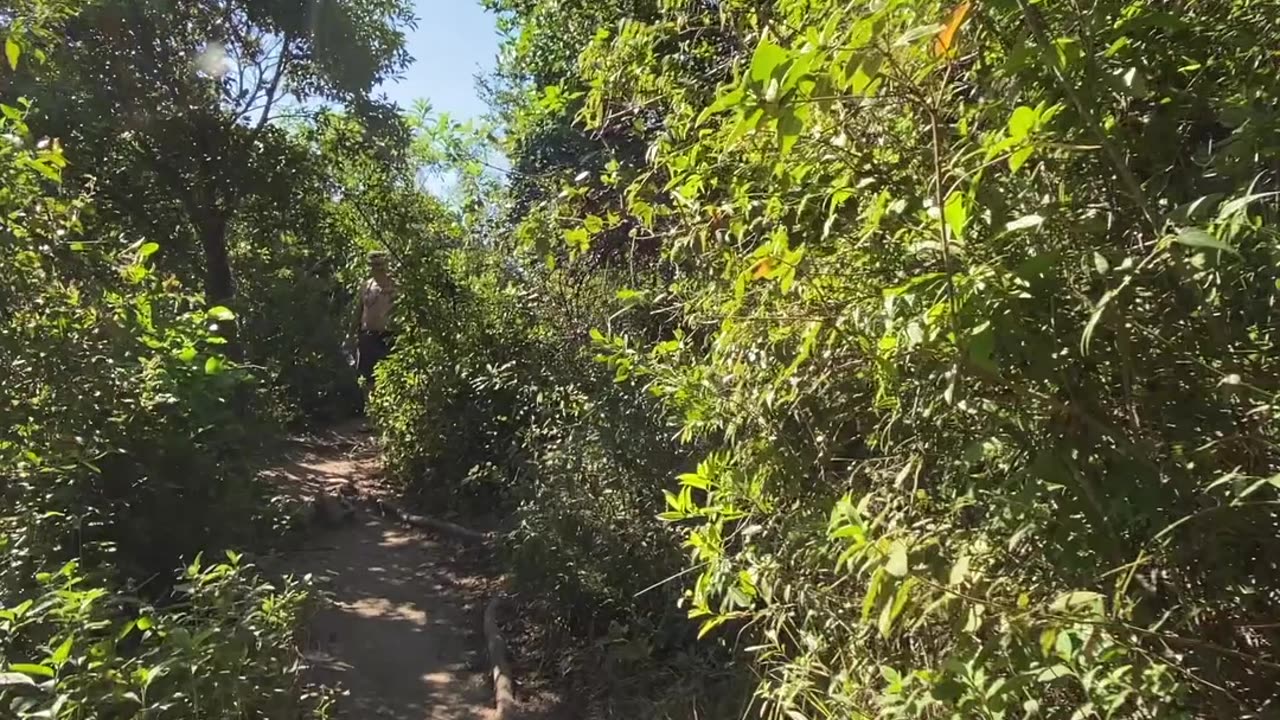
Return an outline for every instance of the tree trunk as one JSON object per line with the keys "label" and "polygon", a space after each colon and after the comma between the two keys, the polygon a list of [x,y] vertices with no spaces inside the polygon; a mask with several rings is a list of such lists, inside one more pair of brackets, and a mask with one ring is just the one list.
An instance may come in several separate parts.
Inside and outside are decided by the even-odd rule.
{"label": "tree trunk", "polygon": [[205,262],[205,287],[206,299],[210,305],[227,304],[235,295],[234,281],[227,248],[227,218],[222,213],[212,212],[201,219],[199,231]]}
{"label": "tree trunk", "polygon": [[[198,226],[205,264],[205,288],[206,302],[210,307],[219,305],[230,306],[235,295],[235,284],[227,247],[227,231],[228,221],[225,214],[215,211],[204,216]],[[224,349],[228,357],[237,361],[243,359],[243,349],[238,341],[238,319],[219,321],[217,334],[227,341]]]}

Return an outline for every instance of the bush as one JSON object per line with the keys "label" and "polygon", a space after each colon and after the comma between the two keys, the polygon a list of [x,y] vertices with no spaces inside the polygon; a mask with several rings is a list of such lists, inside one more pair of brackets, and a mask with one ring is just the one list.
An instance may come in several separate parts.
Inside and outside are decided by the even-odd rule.
{"label": "bush", "polygon": [[[1251,3],[1095,4],[1083,18],[1067,7],[1009,1],[941,7],[933,3],[768,3],[772,12],[672,4],[656,22],[627,22],[620,33],[601,32],[578,60],[588,92],[582,114],[602,137],[629,131],[640,118],[615,108],[660,108],[663,129],[652,138],[650,161],[613,200],[651,234],[667,237],[666,259],[681,272],[662,300],[681,314],[681,327],[646,350],[627,332],[602,336],[596,345],[618,366],[640,374],[707,451],[667,498],[666,518],[683,526],[699,576],[688,590],[692,614],[704,629],[752,634],[762,700],[789,717],[1209,717],[1272,712],[1276,635],[1264,619],[1276,613],[1275,412],[1276,207],[1273,200],[1277,118],[1261,108],[1279,89],[1256,41],[1226,30],[1262,11]],[[730,69],[721,87],[674,58],[727,57]]]}
{"label": "bush", "polygon": [[131,596],[119,594],[85,577],[76,561],[40,576],[41,593],[0,612],[0,706],[13,718],[203,718],[298,717],[303,710],[323,710],[325,698],[303,692],[294,633],[305,617],[313,596],[307,584],[287,577],[279,587],[265,582],[236,555],[230,552],[226,563],[206,565],[199,558],[179,574],[177,586],[162,608],[147,606]]}
{"label": "bush", "polygon": [[[1199,718],[1274,714],[1277,579],[1275,322],[1277,288],[1277,80],[1266,57],[1276,40],[1273,2],[1095,3],[1088,8],[1009,0],[978,3],[793,1],[526,3],[493,0],[513,32],[494,84],[515,171],[508,201],[520,211],[488,244],[536,248],[536,258],[517,258],[519,282],[552,299],[531,308],[537,325],[564,342],[562,358],[584,358],[587,340],[628,386],[658,397],[693,461],[670,481],[661,511],[690,554],[684,606],[706,636],[741,639],[750,650],[765,714],[791,718]],[[589,476],[599,440],[636,427],[624,413],[611,417],[551,462]],[[602,396],[576,369],[546,381],[570,398]],[[621,471],[582,497],[630,493],[650,480]],[[530,546],[576,545],[579,524],[554,522]],[[642,534],[650,513],[636,513],[621,536]],[[591,564],[566,570],[582,584],[595,578]]]}
{"label": "bush", "polygon": [[200,551],[261,538],[270,523],[253,471],[253,453],[271,433],[252,421],[254,380],[246,369],[226,359],[220,325],[235,319],[227,307],[209,307],[150,266],[157,244],[143,241],[126,247],[117,237],[84,238],[84,221],[94,210],[92,196],[63,191],[58,183],[66,162],[59,143],[32,139],[23,109],[0,104],[0,230],[5,238],[0,259],[0,430],[0,636],[0,713],[19,718],[236,717],[296,715],[301,695],[293,634],[311,597],[303,584],[287,579],[279,589],[267,584],[229,552],[229,563],[206,567],[197,558],[173,586],[155,580]]}

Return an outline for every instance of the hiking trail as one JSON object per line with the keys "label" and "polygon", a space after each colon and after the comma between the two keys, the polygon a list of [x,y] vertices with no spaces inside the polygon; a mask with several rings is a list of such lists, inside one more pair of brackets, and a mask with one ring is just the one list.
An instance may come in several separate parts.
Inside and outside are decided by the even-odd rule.
{"label": "hiking trail", "polygon": [[314,506],[317,516],[325,515],[323,503],[351,497],[351,516],[334,523],[334,518],[317,517],[301,546],[273,560],[281,571],[313,576],[330,597],[310,623],[303,652],[310,667],[311,680],[342,689],[335,717],[345,720],[384,718],[397,720],[508,720],[497,712],[483,627],[486,603],[499,591],[487,549],[406,527],[376,509],[390,492],[380,481],[379,457],[369,437],[347,430],[303,441],[302,450],[264,474],[278,489]]}

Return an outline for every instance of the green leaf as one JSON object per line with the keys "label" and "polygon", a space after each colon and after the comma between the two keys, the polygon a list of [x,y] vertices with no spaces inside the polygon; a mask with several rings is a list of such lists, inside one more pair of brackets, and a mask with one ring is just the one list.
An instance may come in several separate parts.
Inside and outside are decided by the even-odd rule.
{"label": "green leaf", "polygon": [[873,56],[860,60],[850,74],[848,85],[850,93],[857,96],[867,96],[874,95],[878,85],[879,69],[882,60],[877,56]]}
{"label": "green leaf", "polygon": [[901,541],[895,541],[889,550],[888,561],[885,567],[887,572],[896,577],[902,577],[907,574],[909,567],[907,548]]}
{"label": "green leaf", "polygon": [[882,569],[878,569],[873,572],[871,580],[869,584],[867,593],[864,597],[862,608],[862,621],[865,623],[869,618],[875,606],[881,590],[887,581],[889,575]]}
{"label": "green leaf", "polygon": [[226,322],[234,320],[236,316],[234,312],[225,306],[216,306],[208,310],[207,315],[208,318],[219,322]]}
{"label": "green leaf", "polygon": [[1021,139],[1026,137],[1035,126],[1039,118],[1039,112],[1028,106],[1019,106],[1011,115],[1008,122],[1008,127],[1010,136],[1015,139]]}
{"label": "green leaf", "polygon": [[21,53],[21,49],[19,45],[13,37],[8,37],[5,43],[5,54],[9,65],[12,71],[16,71]]}
{"label": "green leaf", "polygon": [[995,334],[990,322],[986,321],[969,331],[968,350],[968,360],[976,366],[994,374],[998,374],[999,370],[993,359],[995,348]]}
{"label": "green leaf", "polygon": [[138,262],[144,261],[160,249],[160,244],[153,242],[147,242],[140,247],[138,251]]}
{"label": "green leaf", "polygon": [[958,192],[953,192],[945,199],[944,217],[953,240],[962,240],[967,221],[967,207],[965,194]]}
{"label": "green leaf", "polygon": [[0,688],[22,685],[27,686],[35,686],[36,684],[28,675],[19,673],[4,672],[0,672]]}
{"label": "green leaf", "polygon": [[1069,667],[1061,664],[1042,669],[1036,676],[1036,681],[1041,683],[1050,682],[1059,678],[1071,676],[1073,673]]}
{"label": "green leaf", "polygon": [[969,571],[970,559],[968,555],[961,555],[953,565],[949,574],[949,586],[955,586],[961,584],[967,578]]}
{"label": "green leaf", "polygon": [[1217,239],[1201,228],[1186,228],[1170,238],[1175,242],[1186,246],[1219,250],[1240,257],[1240,253],[1228,244]]}
{"label": "green leaf", "polygon": [[52,654],[50,660],[51,664],[58,667],[66,663],[70,656],[73,646],[74,636],[68,636]]}
{"label": "green leaf", "polygon": [[1056,628],[1047,628],[1041,632],[1039,640],[1041,652],[1044,657],[1048,657],[1055,646],[1059,630]]}
{"label": "green leaf", "polygon": [[749,72],[750,79],[762,85],[766,84],[778,66],[788,59],[788,51],[766,38],[761,40],[754,53]]}
{"label": "green leaf", "polygon": [[804,128],[804,121],[795,110],[790,108],[778,121],[778,132],[780,143],[781,153],[784,157],[789,154],[797,141]]}
{"label": "green leaf", "polygon": [[1106,308],[1117,295],[1126,288],[1133,275],[1129,275],[1118,287],[1107,291],[1100,299],[1087,322],[1082,335],[1081,344],[1082,353],[1087,353],[1094,333],[1105,312]]}
{"label": "green leaf", "polygon": [[935,23],[933,24],[923,25],[912,28],[903,33],[894,43],[897,46],[902,46],[910,44],[923,38],[935,36],[947,27],[943,24]]}
{"label": "green leaf", "polygon": [[1037,227],[1043,224],[1044,218],[1037,214],[1029,214],[1008,222],[1005,226],[1005,232],[1014,232]]}
{"label": "green leaf", "polygon": [[220,373],[224,370],[225,362],[221,357],[215,356],[211,356],[206,361],[204,370],[207,375],[215,375]]}
{"label": "green leaf", "polygon": [[1034,146],[1027,146],[1018,150],[1011,154],[1008,160],[1009,167],[1011,172],[1016,173],[1030,158],[1033,154],[1035,149]]}
{"label": "green leaf", "polygon": [[1070,633],[1064,631],[1058,633],[1055,645],[1055,650],[1060,658],[1067,659],[1071,658],[1074,650],[1072,638]]}
{"label": "green leaf", "polygon": [[697,637],[701,639],[717,627],[727,621],[730,617],[721,615],[712,618],[702,624]]}
{"label": "green leaf", "polygon": [[697,125],[701,125],[712,116],[741,103],[744,97],[744,91],[741,87],[737,87],[729,92],[719,96],[715,101],[701,112],[696,122]]}
{"label": "green leaf", "polygon": [[764,108],[756,107],[745,113],[735,125],[732,131],[726,141],[726,145],[731,145],[739,139],[749,133],[755,130],[761,120],[764,116]]}
{"label": "green leaf", "polygon": [[584,252],[590,248],[590,235],[584,227],[578,227],[566,231],[563,236],[567,244],[577,251]]}
{"label": "green leaf", "polygon": [[44,665],[21,663],[15,663],[8,666],[8,670],[31,676],[38,676],[52,678],[56,675],[55,670]]}
{"label": "green leaf", "polygon": [[1219,209],[1218,218],[1220,222],[1232,219],[1236,216],[1241,214],[1253,203],[1261,199],[1277,195],[1280,195],[1280,192],[1266,192],[1264,193],[1257,193],[1234,199],[1226,203]]}
{"label": "green leaf", "polygon": [[28,162],[29,166],[35,169],[48,180],[55,182],[61,182],[61,174],[57,169],[50,167],[48,163],[43,160],[35,160]]}
{"label": "green leaf", "polygon": [[893,608],[896,602],[885,602],[878,617],[877,628],[882,637],[888,638],[891,634],[894,617],[893,612]]}
{"label": "green leaf", "polygon": [[686,473],[678,476],[678,480],[682,485],[703,490],[708,490],[710,486],[707,479],[696,473]]}
{"label": "green leaf", "polygon": [[892,603],[887,603],[882,611],[878,628],[884,637],[888,637],[896,620],[902,613],[910,597],[911,591],[917,583],[916,578],[908,578],[898,586]]}

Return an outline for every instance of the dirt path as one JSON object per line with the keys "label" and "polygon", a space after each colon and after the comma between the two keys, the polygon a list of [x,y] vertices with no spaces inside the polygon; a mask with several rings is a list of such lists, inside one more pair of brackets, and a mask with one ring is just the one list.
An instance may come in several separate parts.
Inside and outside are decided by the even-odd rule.
{"label": "dirt path", "polygon": [[[332,594],[332,603],[318,614],[311,624],[307,652],[316,680],[341,687],[347,694],[339,700],[337,717],[346,720],[385,718],[396,720],[480,720],[492,717],[493,692],[489,684],[481,625],[483,607],[493,584],[484,572],[483,551],[463,547],[404,528],[359,504],[354,518],[338,528],[312,534],[302,549],[289,555],[286,565],[295,574],[312,573]],[[376,455],[347,435],[312,446],[310,452],[269,474],[283,487],[307,494],[355,489],[365,496],[378,494]]]}

